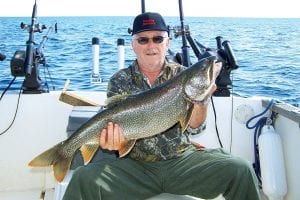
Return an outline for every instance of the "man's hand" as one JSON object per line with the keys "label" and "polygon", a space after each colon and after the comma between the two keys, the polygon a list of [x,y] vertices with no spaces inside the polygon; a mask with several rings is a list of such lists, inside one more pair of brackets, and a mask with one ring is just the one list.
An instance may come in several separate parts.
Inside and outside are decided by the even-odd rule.
{"label": "man's hand", "polygon": [[102,149],[115,150],[119,150],[126,140],[124,136],[122,128],[117,124],[113,124],[112,122],[109,122],[107,128],[103,129],[101,133],[100,134],[100,145]]}
{"label": "man's hand", "polygon": [[206,119],[207,115],[208,103],[210,102],[210,98],[216,89],[217,88],[216,84],[213,84],[209,92],[208,96],[209,96],[205,103],[195,103],[194,106],[190,121],[190,123],[189,124],[191,128],[196,128],[203,124]]}
{"label": "man's hand", "polygon": [[[210,101],[210,99],[214,92],[216,91],[217,87],[215,83],[213,83],[209,89],[208,93],[207,94],[207,98],[204,102],[200,103],[195,103],[194,106],[192,115],[189,124],[191,128],[196,128],[203,124],[206,119],[207,115],[207,110],[208,104]],[[222,64],[221,62],[216,62],[218,63],[214,63],[214,71],[213,80],[215,80],[221,70]]]}

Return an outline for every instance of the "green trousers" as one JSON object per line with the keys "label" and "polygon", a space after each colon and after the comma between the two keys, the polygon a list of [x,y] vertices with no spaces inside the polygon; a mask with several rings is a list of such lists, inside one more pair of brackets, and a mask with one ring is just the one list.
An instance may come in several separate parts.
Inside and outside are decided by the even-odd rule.
{"label": "green trousers", "polygon": [[241,158],[235,157],[221,149],[213,149],[197,150],[193,149],[184,152],[182,156],[178,158],[165,161],[151,162],[136,161],[129,158],[105,159],[99,161],[76,169],[66,191],[63,200],[136,200],[143,200],[162,193],[167,193],[183,195],[189,195],[206,199],[216,198],[221,193],[226,199],[235,200],[260,200],[258,186],[255,174],[249,164]]}

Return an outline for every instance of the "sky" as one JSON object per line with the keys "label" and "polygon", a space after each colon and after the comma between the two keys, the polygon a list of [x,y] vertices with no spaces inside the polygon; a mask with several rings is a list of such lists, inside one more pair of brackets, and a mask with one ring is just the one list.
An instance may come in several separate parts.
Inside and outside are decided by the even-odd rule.
{"label": "sky", "polygon": [[[296,0],[182,0],[184,16],[213,17],[252,17],[283,18],[300,18],[300,10]],[[140,0],[37,0],[38,10],[38,16],[134,16],[141,13],[141,5]],[[34,0],[0,0],[0,16],[31,16]],[[178,16],[179,14],[178,0],[145,0],[146,7],[146,11],[152,11],[161,13],[164,16]]]}

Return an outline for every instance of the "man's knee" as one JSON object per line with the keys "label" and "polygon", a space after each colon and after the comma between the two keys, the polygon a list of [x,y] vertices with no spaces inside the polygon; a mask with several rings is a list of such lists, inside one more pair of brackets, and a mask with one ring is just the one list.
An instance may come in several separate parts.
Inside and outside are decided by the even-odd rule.
{"label": "man's knee", "polygon": [[249,162],[241,158],[237,157],[231,157],[233,158],[229,160],[231,161],[229,162],[231,166],[228,167],[231,169],[231,173],[236,177],[238,178],[242,178],[253,179],[255,175],[255,174],[252,167]]}

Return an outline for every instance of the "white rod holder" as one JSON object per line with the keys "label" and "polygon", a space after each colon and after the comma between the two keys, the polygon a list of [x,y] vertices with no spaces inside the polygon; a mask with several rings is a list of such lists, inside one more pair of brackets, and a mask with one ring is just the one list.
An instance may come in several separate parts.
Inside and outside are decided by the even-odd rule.
{"label": "white rod holder", "polygon": [[118,65],[119,69],[123,69],[125,64],[125,54],[124,39],[119,38],[117,41],[118,55]]}
{"label": "white rod holder", "polygon": [[100,52],[99,47],[99,39],[97,37],[93,37],[92,40],[92,50],[93,66],[91,77],[91,83],[96,84],[98,84],[102,82],[100,75],[99,64],[99,56]]}

